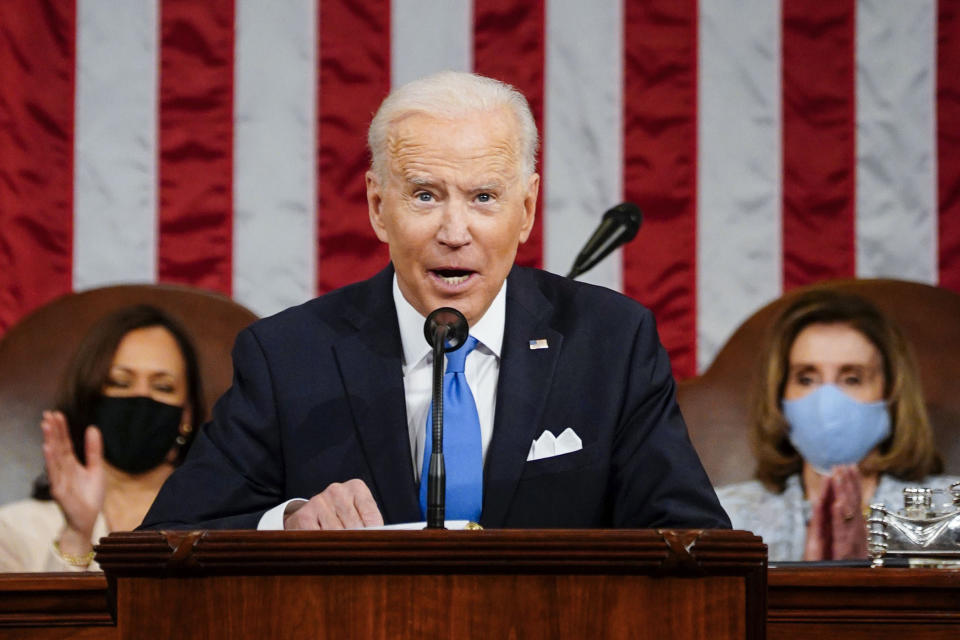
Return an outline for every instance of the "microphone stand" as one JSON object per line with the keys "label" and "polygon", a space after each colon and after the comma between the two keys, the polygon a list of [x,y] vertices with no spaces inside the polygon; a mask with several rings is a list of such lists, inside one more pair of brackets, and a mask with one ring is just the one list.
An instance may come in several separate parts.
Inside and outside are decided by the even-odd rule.
{"label": "microphone stand", "polygon": [[443,397],[444,353],[460,348],[469,336],[469,328],[466,320],[460,312],[450,307],[441,307],[430,313],[424,325],[424,335],[433,352],[432,450],[427,473],[426,517],[428,529],[443,529],[445,524],[445,468],[443,452]]}
{"label": "microphone stand", "polygon": [[443,385],[445,344],[448,327],[442,324],[437,327],[433,342],[433,392],[432,415],[432,451],[428,469],[427,504],[427,529],[445,529],[445,471],[443,451]]}

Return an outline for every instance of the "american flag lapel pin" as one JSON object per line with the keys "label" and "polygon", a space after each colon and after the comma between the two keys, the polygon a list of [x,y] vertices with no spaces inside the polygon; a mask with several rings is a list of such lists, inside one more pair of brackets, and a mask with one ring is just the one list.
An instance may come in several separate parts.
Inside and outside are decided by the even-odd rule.
{"label": "american flag lapel pin", "polygon": [[529,349],[533,350],[544,349],[548,349],[548,342],[546,338],[539,338],[541,339],[529,340]]}

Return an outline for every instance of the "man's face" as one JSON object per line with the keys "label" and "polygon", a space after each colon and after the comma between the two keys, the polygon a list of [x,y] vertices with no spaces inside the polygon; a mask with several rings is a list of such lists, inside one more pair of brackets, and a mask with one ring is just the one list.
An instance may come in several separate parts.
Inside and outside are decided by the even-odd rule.
{"label": "man's face", "polygon": [[388,243],[401,294],[424,316],[441,306],[451,306],[462,312],[471,326],[483,316],[504,281],[514,261],[519,244],[527,240],[533,223],[540,176],[535,174],[526,179],[522,176],[517,130],[513,117],[505,110],[473,113],[460,120],[440,119],[420,114],[411,115],[393,124],[387,142],[388,163],[382,178],[370,171],[366,174],[367,196],[372,227],[381,241]]}

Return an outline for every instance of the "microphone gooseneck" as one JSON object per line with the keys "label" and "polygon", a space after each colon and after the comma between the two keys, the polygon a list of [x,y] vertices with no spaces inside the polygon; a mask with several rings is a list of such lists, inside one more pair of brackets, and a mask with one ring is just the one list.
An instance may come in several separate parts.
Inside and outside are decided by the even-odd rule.
{"label": "microphone gooseneck", "polygon": [[638,206],[628,201],[615,206],[604,213],[601,223],[584,246],[576,258],[567,277],[574,278],[586,272],[598,263],[616,248],[632,240],[636,235],[642,223],[642,213]]}
{"label": "microphone gooseneck", "polygon": [[456,350],[467,340],[469,329],[466,319],[458,310],[448,307],[440,307],[429,314],[424,325],[424,336],[433,349],[432,422],[432,450],[428,467],[427,504],[426,517],[428,529],[443,529],[445,521],[445,470],[443,452],[443,391],[444,353]]}

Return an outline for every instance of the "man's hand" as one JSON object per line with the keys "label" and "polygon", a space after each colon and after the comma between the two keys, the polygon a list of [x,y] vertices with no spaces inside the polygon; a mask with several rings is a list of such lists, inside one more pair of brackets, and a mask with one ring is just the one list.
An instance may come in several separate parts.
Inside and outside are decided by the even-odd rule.
{"label": "man's hand", "polygon": [[353,479],[343,483],[334,483],[284,517],[284,530],[300,529],[309,530],[356,529],[374,526],[383,526],[383,520],[375,500],[365,483],[359,479]]}
{"label": "man's hand", "polygon": [[807,531],[804,560],[835,560],[865,558],[867,553],[865,522],[861,508],[862,496],[862,478],[856,466],[835,467],[825,482],[818,500],[812,505],[813,511]]}

